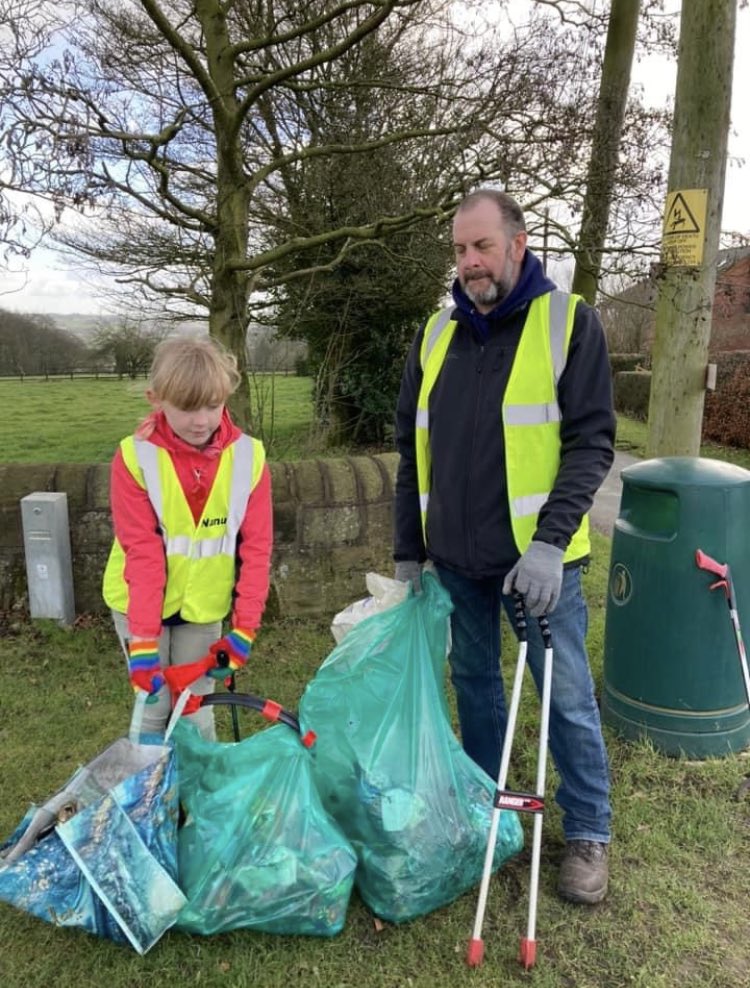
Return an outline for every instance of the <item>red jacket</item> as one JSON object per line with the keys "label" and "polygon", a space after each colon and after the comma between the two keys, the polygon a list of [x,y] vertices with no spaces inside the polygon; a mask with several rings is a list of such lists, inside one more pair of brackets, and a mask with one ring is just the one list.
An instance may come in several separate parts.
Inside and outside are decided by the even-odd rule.
{"label": "red jacket", "polygon": [[[157,638],[161,632],[163,597],[166,579],[166,568],[163,542],[157,526],[157,520],[146,491],[137,484],[127,467],[118,447],[111,466],[110,497],[114,532],[125,553],[125,579],[129,589],[128,622],[131,635],[146,638]],[[266,463],[258,483],[250,496],[238,540],[238,569],[231,621],[232,625],[253,632],[259,627],[268,594],[270,563],[273,540],[273,523],[270,472]],[[161,412],[150,414],[136,431],[136,437],[147,439],[168,451],[196,523],[200,517],[217,471],[221,452],[241,435],[225,408],[220,424],[206,449],[197,449],[175,435]]]}

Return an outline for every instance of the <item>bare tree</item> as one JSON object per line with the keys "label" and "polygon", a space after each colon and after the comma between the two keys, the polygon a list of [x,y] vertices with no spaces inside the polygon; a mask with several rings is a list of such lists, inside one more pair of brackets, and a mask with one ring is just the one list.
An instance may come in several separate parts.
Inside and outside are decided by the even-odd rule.
{"label": "bare tree", "polygon": [[613,0],[610,10],[610,16],[588,175],[572,290],[583,295],[592,305],[595,299],[609,217],[610,202],[614,193],[615,178],[636,39],[640,0]]}
{"label": "bare tree", "polygon": [[155,347],[166,336],[168,331],[165,327],[145,325],[134,320],[124,319],[115,324],[100,328],[93,337],[91,345],[92,356],[97,359],[108,358],[112,362],[115,372],[120,378],[127,377],[134,379],[147,373],[151,364]]}
{"label": "bare tree", "polygon": [[[59,241],[90,262],[115,272],[129,292],[186,316],[198,307],[207,312],[210,332],[231,347],[244,368],[247,321],[274,302],[273,291],[331,271],[371,243],[383,249],[391,237],[449,217],[462,193],[479,183],[503,183],[529,206],[531,216],[551,199],[564,200],[575,213],[583,195],[597,63],[590,46],[600,44],[599,24],[572,17],[553,27],[537,3],[527,24],[508,30],[504,3],[488,5],[466,0],[458,16],[450,0],[273,0],[261,5],[248,0],[172,0],[63,0],[58,4],[35,0],[53,46],[20,54],[17,65],[0,64],[0,88],[9,93],[8,133],[13,187],[45,195],[76,210],[76,223],[58,231]],[[368,209],[311,209],[305,182],[322,172],[328,176],[333,200],[339,176],[372,175],[363,165],[390,149],[411,182],[405,194],[378,201],[378,184],[360,190]],[[246,388],[234,408],[245,425],[248,405]],[[555,9],[581,14],[580,4],[559,0]],[[646,171],[640,167],[631,178],[641,189]],[[418,256],[402,238],[399,254]],[[356,130],[335,124],[356,121]],[[367,61],[368,44],[377,55]]]}
{"label": "bare tree", "polygon": [[74,370],[85,360],[86,348],[81,340],[56,326],[51,317],[22,314],[0,309],[0,374],[17,376],[66,373]]}
{"label": "bare tree", "polygon": [[[15,194],[25,186],[26,176],[21,174],[20,164],[33,140],[29,128],[17,126],[17,97],[24,85],[23,67],[31,63],[49,45],[51,20],[47,17],[46,0],[0,0],[0,125],[0,144],[5,150],[0,166],[0,251],[6,264],[19,271],[23,271],[23,262],[50,227],[51,223],[39,200]],[[4,286],[0,286],[0,295],[10,294]]]}

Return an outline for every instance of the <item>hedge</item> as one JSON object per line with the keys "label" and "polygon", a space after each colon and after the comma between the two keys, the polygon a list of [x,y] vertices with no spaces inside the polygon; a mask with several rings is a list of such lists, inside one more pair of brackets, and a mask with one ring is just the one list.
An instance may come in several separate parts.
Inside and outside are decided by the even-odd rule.
{"label": "hedge", "polygon": [[[732,351],[714,355],[713,362],[717,363],[717,377],[716,390],[707,392],[705,398],[702,440],[750,450],[750,351]],[[614,373],[614,403],[616,411],[641,420],[647,420],[650,393],[651,373],[644,370],[619,370]],[[626,357],[632,360],[636,355],[613,355],[627,365]]]}

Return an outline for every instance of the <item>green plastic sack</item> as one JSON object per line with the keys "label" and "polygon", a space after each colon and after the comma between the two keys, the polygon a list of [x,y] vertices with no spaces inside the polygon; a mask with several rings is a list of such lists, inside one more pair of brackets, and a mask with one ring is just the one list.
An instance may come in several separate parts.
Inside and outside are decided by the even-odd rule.
{"label": "green plastic sack", "polygon": [[[423,578],[423,592],[356,625],[330,654],[306,688],[299,709],[301,727],[314,726],[318,739],[312,756],[315,779],[327,810],[336,818],[357,852],[359,863],[354,884],[373,913],[394,923],[408,920],[450,903],[481,879],[496,785],[464,752],[452,731],[445,702],[444,677],[450,598],[435,576],[426,572]],[[516,812],[501,813],[494,862],[495,869],[523,848],[523,834]]]}
{"label": "green plastic sack", "polygon": [[312,780],[310,753],[294,730],[280,724],[236,743],[206,742],[193,725],[181,720],[173,731],[181,800],[187,819],[178,834],[178,877],[188,902],[177,917],[176,928],[207,935],[243,927],[270,933],[333,936],[343,927],[354,878],[356,856],[340,829],[324,810]]}

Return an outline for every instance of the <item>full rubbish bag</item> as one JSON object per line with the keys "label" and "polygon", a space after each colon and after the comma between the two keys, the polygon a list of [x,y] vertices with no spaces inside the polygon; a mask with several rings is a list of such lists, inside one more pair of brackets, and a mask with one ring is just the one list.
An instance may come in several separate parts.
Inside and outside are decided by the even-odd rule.
{"label": "full rubbish bag", "polygon": [[186,900],[176,881],[178,801],[174,756],[170,745],[140,742],[132,728],[130,736],[118,739],[80,769],[41,806],[32,806],[8,840],[0,846],[0,900],[60,927],[76,927],[119,943],[129,943],[142,955],[173,925]]}
{"label": "full rubbish bag", "polygon": [[202,702],[222,702],[249,707],[283,722],[234,743],[204,740],[193,725],[181,719],[172,729],[180,780],[180,798],[186,819],[178,834],[179,880],[188,900],[177,920],[177,928],[200,934],[213,934],[243,927],[269,933],[332,936],[343,928],[354,879],[357,858],[348,840],[323,808],[312,778],[309,744],[315,741],[311,732],[300,738],[297,719],[275,703],[247,694],[216,694]]}
{"label": "full rubbish bag", "polygon": [[[358,855],[355,884],[363,900],[376,915],[392,922],[404,922],[448,904],[481,880],[496,783],[464,753],[450,725],[443,683],[449,615],[452,608],[449,596],[433,573],[423,574],[423,592],[358,623],[333,650],[306,687],[300,703],[301,726],[314,725],[318,737],[312,759],[315,780],[326,808],[339,822]],[[492,870],[523,849],[523,833],[516,812],[508,811],[501,815]]]}
{"label": "full rubbish bag", "polygon": [[365,578],[368,596],[352,603],[334,616],[331,626],[331,633],[338,644],[352,628],[361,621],[402,602],[408,594],[409,589],[406,583],[370,571]]}

